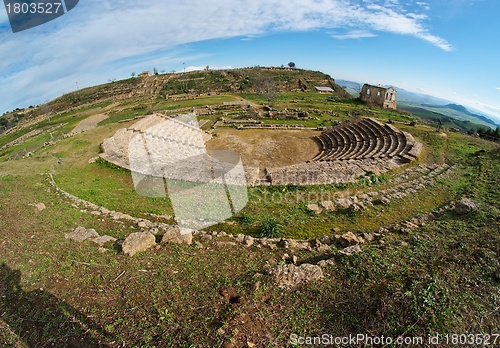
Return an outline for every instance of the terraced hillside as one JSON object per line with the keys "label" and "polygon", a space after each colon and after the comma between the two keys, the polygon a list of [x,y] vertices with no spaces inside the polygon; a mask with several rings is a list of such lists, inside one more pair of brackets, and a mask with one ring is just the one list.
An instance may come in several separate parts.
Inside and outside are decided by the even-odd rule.
{"label": "terraced hillside", "polygon": [[[291,345],[293,337],[329,334],[341,337],[360,334],[398,338],[423,338],[414,345],[428,347],[428,335],[477,332],[493,344],[500,322],[500,199],[500,151],[498,144],[452,132],[436,132],[433,127],[412,123],[413,118],[405,113],[371,108],[353,99],[342,99],[343,91],[321,95],[312,88],[317,84],[335,86],[332,79],[320,73],[293,70],[243,69],[232,71],[163,75],[117,82],[72,93],[34,109],[0,137],[0,344],[9,347],[55,346],[234,347],[279,347]],[[158,186],[138,187],[130,168],[128,144],[133,135],[145,140],[148,152],[136,159],[162,158],[161,171],[180,157],[193,159],[205,151],[246,149],[242,157],[246,172],[248,198],[244,207],[231,197],[232,184],[226,180],[224,195],[233,216],[214,224],[205,217],[203,229],[188,232],[179,228],[175,197],[164,171],[152,176]],[[209,197],[196,194],[201,182],[192,179],[201,173],[193,166],[176,179],[182,192],[193,192],[191,203],[204,207]],[[272,98],[262,88],[262,77],[275,79]],[[216,182],[232,168],[220,172],[207,171]],[[154,195],[149,188],[162,189],[165,195]],[[251,166],[244,161],[255,152]],[[197,118],[178,117],[195,112]]]}

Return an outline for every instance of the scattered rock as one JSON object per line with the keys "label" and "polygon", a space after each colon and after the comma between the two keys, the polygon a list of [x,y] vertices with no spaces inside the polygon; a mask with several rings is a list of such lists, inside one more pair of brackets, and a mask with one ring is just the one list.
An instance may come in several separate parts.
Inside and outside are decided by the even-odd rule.
{"label": "scattered rock", "polygon": [[201,240],[206,241],[211,241],[213,238],[213,236],[209,234],[202,234],[200,237]]}
{"label": "scattered rock", "polygon": [[297,248],[297,241],[293,239],[289,239],[287,240],[288,242],[288,247],[291,249]]}
{"label": "scattered rock", "polygon": [[323,236],[317,239],[323,244],[330,245],[332,245],[334,241],[333,241],[331,237],[327,236]]}
{"label": "scattered rock", "polygon": [[164,243],[186,244],[190,245],[191,244],[193,239],[193,235],[191,232],[187,233],[181,233],[180,228],[177,226],[173,226],[167,230],[163,236],[161,242]]}
{"label": "scattered rock", "polygon": [[250,247],[251,246],[254,244],[254,238],[252,237],[247,235],[246,237],[245,235],[244,243],[245,245]]}
{"label": "scattered rock", "polygon": [[156,244],[155,237],[154,235],[148,232],[136,232],[138,233],[133,233],[128,236],[125,240],[122,245],[122,249],[125,254],[132,256],[139,252],[145,251],[150,248]]}
{"label": "scattered rock", "polygon": [[303,264],[299,266],[292,264],[287,264],[285,265],[278,265],[268,271],[269,275],[272,277],[273,281],[279,288],[284,289],[288,289],[293,288],[299,285],[313,281],[319,280],[323,278],[323,273],[320,267],[316,265],[307,264]]}
{"label": "scattered rock", "polygon": [[401,224],[405,227],[403,228],[405,228],[409,230],[414,230],[419,228],[419,226],[414,223],[410,221],[407,221]]}
{"label": "scattered rock", "polygon": [[312,211],[313,211],[317,214],[321,214],[323,210],[323,208],[322,208],[317,204],[314,203],[312,204],[307,205],[307,208],[311,210]]}
{"label": "scattered rock", "polygon": [[375,239],[375,237],[373,233],[365,233],[363,234],[363,238],[364,238],[366,242],[373,242]]}
{"label": "scattered rock", "polygon": [[347,247],[352,246],[357,244],[361,244],[365,241],[361,239],[361,238],[357,236],[352,232],[347,232],[339,237],[339,242],[343,247]]}
{"label": "scattered rock", "polygon": [[317,251],[322,253],[327,252],[331,250],[331,246],[325,244],[321,244],[321,245],[317,247]]}
{"label": "scattered rock", "polygon": [[236,242],[241,243],[243,243],[245,239],[245,235],[241,234],[238,234],[235,238]]}
{"label": "scattered rock", "polygon": [[92,241],[97,244],[101,247],[103,247],[106,243],[111,242],[115,243],[117,239],[113,237],[106,235],[101,236],[96,238],[93,238]]}
{"label": "scattered rock", "polygon": [[340,255],[348,255],[348,256],[356,254],[362,251],[362,250],[359,244],[357,244],[352,246],[351,246],[338,251],[337,254]]}
{"label": "scattered rock", "polygon": [[378,230],[378,233],[381,234],[385,234],[390,232],[389,229],[382,227],[381,226]]}
{"label": "scattered rock", "polygon": [[467,198],[464,198],[455,204],[455,206],[454,210],[457,214],[462,215],[466,214],[473,210],[478,208],[478,204],[472,200]]}
{"label": "scattered rock", "polygon": [[318,262],[318,266],[322,267],[326,267],[326,266],[335,264],[335,260],[334,258],[330,258],[332,259],[322,260]]}
{"label": "scattered rock", "polygon": [[335,205],[343,209],[348,209],[349,207],[352,203],[349,199],[345,198],[339,198],[335,200]]}
{"label": "scattered rock", "polygon": [[378,202],[384,205],[389,205],[391,201],[386,197],[382,197],[378,199]]}
{"label": "scattered rock", "polygon": [[336,209],[335,203],[331,201],[322,201],[321,203],[320,201],[320,206],[329,211],[335,211]]}
{"label": "scattered rock", "polygon": [[348,207],[349,211],[353,212],[357,212],[362,210],[362,208],[360,204],[358,203],[353,203]]}
{"label": "scattered rock", "polygon": [[33,205],[38,212],[40,212],[46,209],[46,207],[44,203],[37,203]]}
{"label": "scattered rock", "polygon": [[297,242],[296,248],[298,249],[307,250],[309,251],[312,250],[310,243],[307,241],[303,241],[301,242]]}
{"label": "scattered rock", "polygon": [[99,237],[99,234],[93,229],[86,229],[85,227],[79,226],[73,232],[65,234],[65,238],[73,240],[78,242],[82,242],[90,238],[95,238]]}

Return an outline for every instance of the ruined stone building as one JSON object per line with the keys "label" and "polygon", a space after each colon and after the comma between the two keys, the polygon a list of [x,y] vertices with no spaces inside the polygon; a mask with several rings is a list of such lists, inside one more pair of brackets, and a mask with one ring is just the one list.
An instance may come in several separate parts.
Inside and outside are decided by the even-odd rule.
{"label": "ruined stone building", "polygon": [[376,105],[380,107],[384,108],[397,109],[397,103],[396,99],[397,91],[392,87],[386,88],[381,85],[375,86],[364,84],[360,96],[361,100],[367,103]]}

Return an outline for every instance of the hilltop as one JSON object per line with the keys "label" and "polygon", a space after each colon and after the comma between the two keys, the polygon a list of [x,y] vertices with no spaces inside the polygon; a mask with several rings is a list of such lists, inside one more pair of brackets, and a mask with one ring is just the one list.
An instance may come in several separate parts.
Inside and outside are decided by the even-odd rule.
{"label": "hilltop", "polygon": [[306,92],[315,92],[315,86],[331,87],[334,91],[330,96],[338,98],[346,98],[350,96],[328,75],[320,72],[291,68],[266,68],[256,67],[248,68],[224,70],[208,70],[183,73],[163,74],[119,80],[96,86],[81,89],[64,95],[38,107],[31,107],[24,109],[18,109],[3,115],[0,119],[0,131],[11,128],[21,120],[29,120],[48,113],[59,113],[88,105],[113,101],[132,99],[136,101],[143,100],[150,103],[152,99],[164,100],[170,96],[190,94],[253,93],[265,95],[271,98],[278,93],[299,91]]}

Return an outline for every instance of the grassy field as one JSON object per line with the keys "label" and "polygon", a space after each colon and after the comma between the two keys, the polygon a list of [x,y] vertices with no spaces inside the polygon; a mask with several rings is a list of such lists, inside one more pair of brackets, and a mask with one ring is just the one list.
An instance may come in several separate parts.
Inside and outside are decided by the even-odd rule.
{"label": "grassy field", "polygon": [[[59,141],[45,149],[41,147],[51,135],[41,134],[0,152],[0,345],[7,347],[275,347],[295,346],[289,337],[330,335],[340,337],[358,334],[391,337],[422,337],[424,343],[412,345],[431,347],[427,337],[438,334],[500,334],[500,306],[500,248],[500,150],[497,144],[455,133],[441,134],[424,125],[408,126],[412,116],[383,110],[371,109],[352,100],[333,100],[320,94],[289,92],[273,100],[273,109],[293,108],[331,110],[337,115],[320,115],[313,125],[331,120],[346,120],[353,114],[394,121],[397,128],[409,132],[425,146],[417,163],[380,175],[372,185],[363,180],[347,185],[249,187],[249,203],[241,212],[226,222],[213,226],[207,230],[258,236],[264,223],[273,219],[281,226],[283,236],[304,239],[336,235],[339,231],[369,232],[431,212],[464,197],[473,199],[480,207],[464,216],[448,210],[418,230],[387,232],[384,241],[363,245],[361,253],[352,256],[336,255],[337,246],[326,252],[224,245],[198,239],[191,245],[163,244],[132,257],[123,254],[117,245],[106,245],[106,251],[89,241],[78,243],[63,237],[79,225],[121,239],[140,228],[130,222],[90,214],[57,192],[49,182],[48,173],[52,173],[58,186],[70,193],[103,207],[143,218],[151,215],[173,215],[169,199],[141,197],[135,192],[130,172],[101,161],[87,162],[99,153],[102,140],[113,135],[117,129],[131,125],[134,112],[220,104],[225,101],[244,99],[263,104],[267,102],[252,94],[216,95],[198,100],[162,102],[122,101],[97,128]],[[416,165],[436,163],[454,166],[448,177],[438,180],[411,196],[356,212],[344,210],[316,214],[306,206],[325,197],[345,196],[390,188],[394,179]],[[294,254],[300,263],[316,263],[323,259],[335,258],[333,264],[323,267],[324,279],[289,291],[278,289],[264,273],[267,268],[283,263]],[[42,123],[0,138],[0,147],[35,128],[63,124],[52,136],[58,138],[75,127],[85,116],[102,112],[103,104],[65,112]],[[6,161],[24,150],[34,152],[32,157]],[[67,97],[60,103],[74,100],[89,100],[95,91],[89,90],[79,99]],[[35,205],[44,202],[45,209],[39,211]],[[443,340],[436,347],[448,347]]]}

